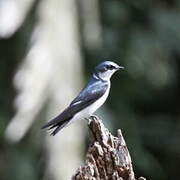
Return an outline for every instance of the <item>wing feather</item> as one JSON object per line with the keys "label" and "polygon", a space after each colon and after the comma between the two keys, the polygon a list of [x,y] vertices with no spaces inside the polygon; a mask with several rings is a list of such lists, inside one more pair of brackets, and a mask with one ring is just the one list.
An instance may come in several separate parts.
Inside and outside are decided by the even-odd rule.
{"label": "wing feather", "polygon": [[108,83],[104,81],[98,80],[97,80],[93,78],[88,84],[79,94],[64,111],[56,117],[43,126],[42,128],[52,127],[53,128],[59,125],[60,126],[64,123],[66,123],[77,113],[88,106],[93,103],[102,96],[106,92],[108,85]]}

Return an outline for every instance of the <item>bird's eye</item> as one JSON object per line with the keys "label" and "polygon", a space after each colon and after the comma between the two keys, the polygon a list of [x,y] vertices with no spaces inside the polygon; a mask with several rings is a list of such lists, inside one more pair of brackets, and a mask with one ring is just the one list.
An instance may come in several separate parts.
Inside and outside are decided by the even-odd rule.
{"label": "bird's eye", "polygon": [[113,68],[114,70],[114,66],[112,65],[108,65],[108,69],[112,70]]}
{"label": "bird's eye", "polygon": [[114,66],[112,65],[110,65],[110,69],[114,69]]}
{"label": "bird's eye", "polygon": [[106,65],[105,68],[105,70],[110,70],[114,69],[114,66],[112,65]]}

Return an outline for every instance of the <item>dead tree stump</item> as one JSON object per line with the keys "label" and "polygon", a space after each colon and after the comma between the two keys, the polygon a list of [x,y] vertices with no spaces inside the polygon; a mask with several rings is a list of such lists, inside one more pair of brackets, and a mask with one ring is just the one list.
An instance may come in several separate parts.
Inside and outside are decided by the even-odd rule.
{"label": "dead tree stump", "polygon": [[[78,168],[77,172],[76,173],[72,178],[72,180],[136,180],[134,175],[131,158],[127,147],[124,139],[120,130],[117,131],[118,137],[114,137],[104,126],[101,120],[97,117],[92,117],[91,116],[90,121],[88,125],[92,134],[92,142],[88,150],[86,157],[85,165]],[[141,177],[137,180],[144,180],[146,179]]]}

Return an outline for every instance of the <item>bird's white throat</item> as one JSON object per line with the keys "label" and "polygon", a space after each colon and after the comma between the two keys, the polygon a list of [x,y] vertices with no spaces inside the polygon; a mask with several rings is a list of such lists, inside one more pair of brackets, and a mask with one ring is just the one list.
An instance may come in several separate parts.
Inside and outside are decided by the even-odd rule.
{"label": "bird's white throat", "polygon": [[98,74],[99,78],[105,81],[109,81],[111,77],[116,71],[117,70],[112,69],[114,70],[108,70],[104,72],[99,72]]}

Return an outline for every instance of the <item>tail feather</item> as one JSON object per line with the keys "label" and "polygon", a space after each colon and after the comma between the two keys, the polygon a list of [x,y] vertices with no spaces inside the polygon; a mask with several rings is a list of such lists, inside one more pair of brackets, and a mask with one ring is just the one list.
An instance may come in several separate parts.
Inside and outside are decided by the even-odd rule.
{"label": "tail feather", "polygon": [[69,123],[70,119],[71,118],[67,119],[66,119],[62,121],[58,122],[56,121],[55,123],[54,119],[48,123],[43,126],[42,125],[42,129],[48,128],[48,130],[54,129],[52,133],[50,134],[54,136],[55,135],[64,127]]}
{"label": "tail feather", "polygon": [[45,129],[46,128],[51,127],[59,123],[58,121],[59,117],[58,115],[57,117],[56,117],[47,123],[43,126],[42,125],[41,129]]}
{"label": "tail feather", "polygon": [[65,121],[60,125],[58,124],[53,126],[51,129],[54,128],[56,129],[50,134],[54,136],[63,128],[69,123],[69,120],[67,120]]}

